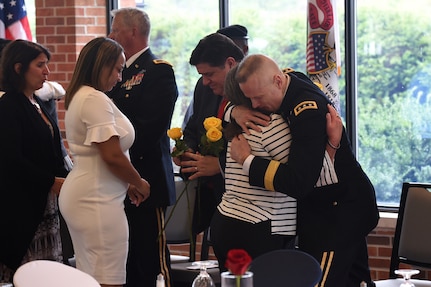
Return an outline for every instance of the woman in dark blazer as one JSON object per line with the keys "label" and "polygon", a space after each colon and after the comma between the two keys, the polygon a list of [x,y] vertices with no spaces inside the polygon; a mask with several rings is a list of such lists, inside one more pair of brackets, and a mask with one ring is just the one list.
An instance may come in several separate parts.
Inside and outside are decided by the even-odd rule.
{"label": "woman in dark blazer", "polygon": [[34,95],[34,91],[42,87],[49,73],[48,62],[50,58],[50,54],[47,49],[38,44],[23,40],[16,40],[7,45],[3,51],[1,59],[0,89],[6,93],[0,99],[0,254],[0,281],[12,281],[13,272],[22,264],[28,261],[39,259],[62,261],[57,198],[59,192],[67,172],[64,167],[61,149],[61,138],[58,127],[47,111],[41,108],[40,100]]}

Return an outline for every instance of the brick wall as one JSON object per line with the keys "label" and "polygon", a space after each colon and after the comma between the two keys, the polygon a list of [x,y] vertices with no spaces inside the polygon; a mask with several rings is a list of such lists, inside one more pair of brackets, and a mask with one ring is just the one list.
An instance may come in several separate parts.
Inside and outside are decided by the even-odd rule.
{"label": "brick wall", "polygon": [[[107,35],[107,17],[106,0],[66,0],[62,1],[54,0],[35,0],[36,12],[36,41],[50,50],[52,57],[49,65],[50,71],[49,80],[56,81],[63,85],[66,89],[71,79],[77,58],[82,47],[93,38]],[[59,126],[64,138],[64,103],[62,100],[58,102]],[[135,0],[120,0],[122,7],[135,6]]]}
{"label": "brick wall", "polygon": [[[106,23],[106,0],[66,0],[62,1],[54,0],[36,0],[36,36],[39,43],[49,48],[52,54],[52,58],[49,66],[51,70],[49,77],[50,80],[57,81],[67,88],[72,75],[76,60],[81,49],[88,41],[98,36],[105,36],[107,32]],[[383,218],[376,229],[372,232],[368,238],[369,260],[373,279],[384,279],[388,277],[390,259],[395,223],[395,219],[387,218]],[[171,245],[170,248],[173,254],[184,255],[188,255],[188,245],[184,244],[182,245]],[[58,104],[58,108],[60,127],[64,136],[64,105],[62,100]],[[134,6],[134,0],[123,0],[121,4],[122,7],[130,6]],[[423,272],[417,277],[426,278],[431,278],[431,272]],[[200,250],[202,235],[198,238],[197,250]],[[214,253],[210,249],[210,258],[214,259]],[[200,260],[199,255],[196,260]]]}
{"label": "brick wall", "polygon": [[[51,0],[35,0],[36,12],[36,38],[37,42],[45,46],[50,50],[52,57],[49,65],[50,71],[49,80],[56,81],[63,85],[66,89],[72,76],[73,70],[80,50],[86,43],[95,37],[100,36],[105,36],[107,32],[106,23],[106,0],[67,0],[63,1]],[[62,99],[58,104],[59,126],[64,138],[64,103]]]}
{"label": "brick wall", "polygon": [[[377,228],[371,232],[367,239],[368,243],[369,261],[372,278],[376,280],[388,278],[389,274],[390,260],[395,229],[396,221],[396,214],[387,214],[383,213]],[[421,274],[413,276],[414,278],[431,279],[431,270],[421,270]],[[400,268],[413,268],[412,266],[401,264]],[[413,267],[416,269],[421,269],[419,268]]]}
{"label": "brick wall", "polygon": [[51,74],[48,79],[57,81],[66,86],[68,82],[71,78],[75,63],[80,50],[86,43],[95,37],[106,35],[107,31],[106,24],[106,0],[67,0],[63,1],[51,0],[36,0],[36,36],[39,43],[48,47],[53,56],[50,63]]}

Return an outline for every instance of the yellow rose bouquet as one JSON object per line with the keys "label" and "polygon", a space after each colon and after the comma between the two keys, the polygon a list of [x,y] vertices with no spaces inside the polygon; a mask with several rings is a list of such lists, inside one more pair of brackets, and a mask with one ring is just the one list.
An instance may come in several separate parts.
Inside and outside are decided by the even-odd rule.
{"label": "yellow rose bouquet", "polygon": [[202,135],[199,147],[200,147],[200,153],[203,155],[210,155],[218,157],[220,153],[224,148],[224,142],[222,130],[222,122],[220,118],[214,117],[209,117],[204,120],[203,124],[206,131],[206,133]]}
{"label": "yellow rose bouquet", "polygon": [[171,155],[172,157],[176,157],[181,155],[186,151],[188,150],[188,146],[182,138],[183,134],[181,128],[176,127],[168,130],[167,133],[168,137],[175,141],[175,148],[172,152]]}

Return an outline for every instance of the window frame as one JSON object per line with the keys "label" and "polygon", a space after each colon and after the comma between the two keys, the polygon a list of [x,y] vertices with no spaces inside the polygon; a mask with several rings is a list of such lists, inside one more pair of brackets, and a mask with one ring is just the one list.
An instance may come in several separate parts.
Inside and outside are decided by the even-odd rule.
{"label": "window frame", "polygon": [[[347,134],[352,146],[353,153],[356,158],[358,157],[358,115],[357,98],[358,94],[357,89],[358,78],[357,65],[357,15],[357,1],[344,0],[345,15],[344,24],[344,46],[345,56],[343,65],[345,70],[344,76],[345,80],[345,109],[345,113],[344,117]],[[219,0],[219,28],[224,27],[230,24],[229,5],[229,0]],[[109,34],[112,21],[110,11],[118,8],[118,0],[107,0],[107,34]],[[380,211],[394,212],[398,212],[398,207],[379,205]]]}

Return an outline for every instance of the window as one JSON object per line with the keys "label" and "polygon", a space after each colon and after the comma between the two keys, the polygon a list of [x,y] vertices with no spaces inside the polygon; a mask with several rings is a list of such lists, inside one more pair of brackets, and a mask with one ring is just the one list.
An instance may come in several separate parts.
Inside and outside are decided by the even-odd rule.
{"label": "window", "polygon": [[403,181],[412,181],[427,182],[431,181],[431,90],[431,37],[430,32],[431,26],[427,13],[431,8],[431,3],[426,0],[399,0],[396,4],[392,1],[357,0],[357,29],[358,81],[357,85],[358,127],[358,159],[369,176],[375,187],[379,204],[391,206],[398,205]]}
{"label": "window", "polygon": [[[139,7],[148,13],[151,23],[150,46],[154,54],[166,60],[172,64],[175,72],[179,95],[174,112],[172,122],[172,126],[181,127],[187,108],[193,96],[194,88],[199,76],[195,68],[189,64],[189,59],[193,50],[201,38],[210,33],[217,31],[219,25],[218,21],[219,17],[218,2],[214,1],[186,0],[179,1],[165,0],[145,0],[140,2]],[[118,6],[121,7],[120,1]]]}
{"label": "window", "polygon": [[[348,132],[356,145],[358,160],[374,185],[379,205],[393,207],[398,205],[402,181],[431,182],[431,61],[431,24],[426,13],[431,10],[431,3],[427,0],[398,0],[395,6],[392,0],[356,0],[354,5],[346,7],[351,9],[356,8],[356,46],[352,48],[357,56],[357,82],[353,84],[358,94],[349,92],[349,99],[355,102],[357,113],[346,109],[346,79],[351,79],[350,75],[346,75],[344,34],[351,35],[352,31],[345,31],[345,18],[352,11],[345,11],[345,4],[352,0],[335,0],[339,22],[342,74],[339,80],[341,112],[347,126],[357,128]],[[200,38],[219,29],[219,1],[182,0],[139,0],[139,6],[149,13],[152,23],[151,46],[154,52],[174,65],[180,94],[172,122],[172,126],[180,126],[188,104],[192,97],[194,86],[199,75],[188,63],[191,52]],[[282,66],[305,72],[305,64],[307,1],[289,0],[271,1],[230,0],[227,8],[228,14],[222,16],[231,24],[242,24],[248,28],[250,53],[264,53],[275,59]]]}

